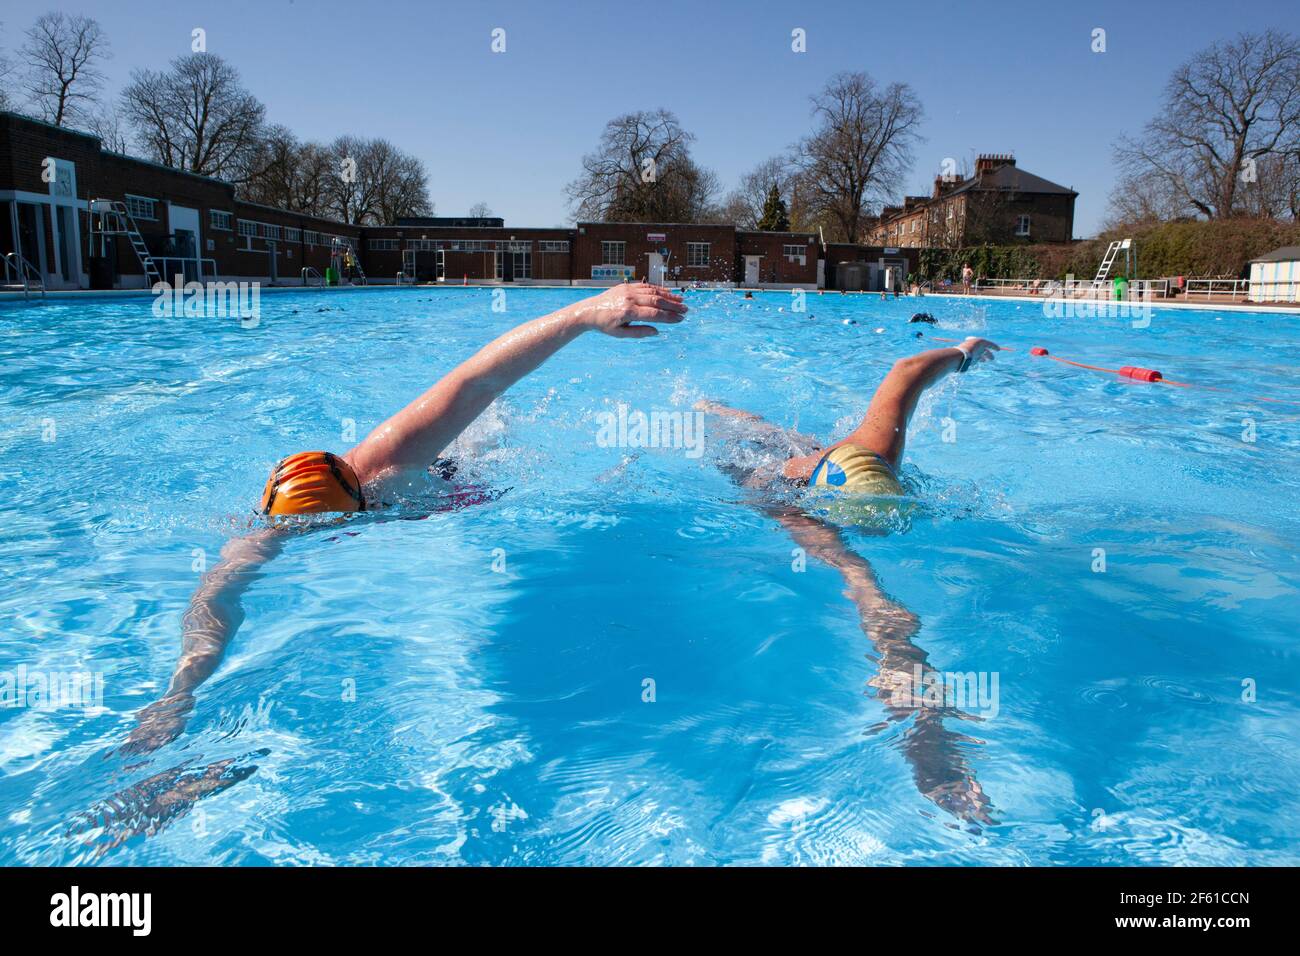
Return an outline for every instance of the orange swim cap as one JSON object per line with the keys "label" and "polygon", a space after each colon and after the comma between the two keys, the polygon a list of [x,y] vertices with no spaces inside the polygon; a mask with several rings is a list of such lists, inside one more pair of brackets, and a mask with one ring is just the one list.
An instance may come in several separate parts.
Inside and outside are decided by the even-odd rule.
{"label": "orange swim cap", "polygon": [[298,453],[285,458],[275,466],[265,487],[260,508],[262,514],[277,515],[365,511],[365,501],[356,472],[347,461],[328,452],[315,451]]}

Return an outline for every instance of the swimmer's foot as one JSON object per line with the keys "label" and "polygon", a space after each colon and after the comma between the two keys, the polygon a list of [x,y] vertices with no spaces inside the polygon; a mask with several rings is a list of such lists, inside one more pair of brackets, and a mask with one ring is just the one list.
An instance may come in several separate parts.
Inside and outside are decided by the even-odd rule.
{"label": "swimmer's foot", "polygon": [[764,421],[761,416],[744,410],[738,409],[709,399],[701,399],[694,405],[694,409],[698,411],[755,422],[760,422]]}

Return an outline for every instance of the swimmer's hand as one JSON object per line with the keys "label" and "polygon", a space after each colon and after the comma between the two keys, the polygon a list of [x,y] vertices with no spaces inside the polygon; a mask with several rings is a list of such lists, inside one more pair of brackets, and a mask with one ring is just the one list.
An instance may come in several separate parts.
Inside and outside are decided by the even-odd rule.
{"label": "swimmer's hand", "polygon": [[154,751],[178,737],[184,730],[195,699],[191,694],[186,693],[160,699],[142,709],[137,715],[138,725],[130,734],[127,741],[119,750],[124,754],[144,754]]}
{"label": "swimmer's hand", "polygon": [[972,363],[983,361],[993,361],[995,351],[1000,351],[1001,347],[989,340],[977,337],[967,337],[962,343],[960,348],[970,354]]}
{"label": "swimmer's hand", "polygon": [[640,283],[629,283],[615,286],[572,307],[573,318],[584,331],[595,330],[618,338],[642,338],[656,336],[659,330],[652,325],[640,323],[679,323],[688,310],[681,296],[664,287]]}

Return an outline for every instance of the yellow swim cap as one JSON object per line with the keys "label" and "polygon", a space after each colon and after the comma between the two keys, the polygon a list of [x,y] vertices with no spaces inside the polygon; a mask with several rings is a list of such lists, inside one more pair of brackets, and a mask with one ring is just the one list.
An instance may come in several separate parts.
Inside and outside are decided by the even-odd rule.
{"label": "yellow swim cap", "polygon": [[891,466],[877,454],[861,446],[850,444],[841,444],[828,451],[814,469],[809,481],[810,486],[829,489],[861,495],[886,496],[899,496],[905,493]]}

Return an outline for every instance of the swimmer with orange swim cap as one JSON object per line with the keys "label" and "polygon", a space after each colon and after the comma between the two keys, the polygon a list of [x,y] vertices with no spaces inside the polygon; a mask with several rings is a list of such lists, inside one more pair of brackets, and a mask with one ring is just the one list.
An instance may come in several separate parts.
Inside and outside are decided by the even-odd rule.
{"label": "swimmer with orange swim cap", "polygon": [[278,462],[262,493],[261,513],[272,516],[364,511],[386,491],[394,489],[426,471],[441,452],[495,399],[565,345],[586,332],[596,331],[619,338],[644,338],[658,333],[653,323],[679,323],[687,310],[680,296],[665,288],[646,284],[624,284],[511,330],[458,366],[417,399],[374,429],[362,442],[341,456],[321,451],[299,452]]}
{"label": "swimmer with orange swim cap", "polygon": [[[647,338],[659,333],[654,323],[679,323],[688,311],[681,296],[665,288],[647,284],[619,284],[599,294],[523,324],[492,341],[371,432],[362,442],[340,456],[326,451],[301,451],[277,462],[263,490],[259,512],[272,517],[363,512],[382,505],[385,495],[400,491],[425,475],[443,451],[500,395],[566,345],[589,331],[620,338]],[[139,722],[124,749],[135,752],[152,750],[180,734],[193,703],[193,692],[215,669],[243,614],[238,600],[261,566],[280,550],[285,536],[278,523],[227,543],[220,562],[206,574],[183,619],[182,653],[165,696],[139,713]]]}

